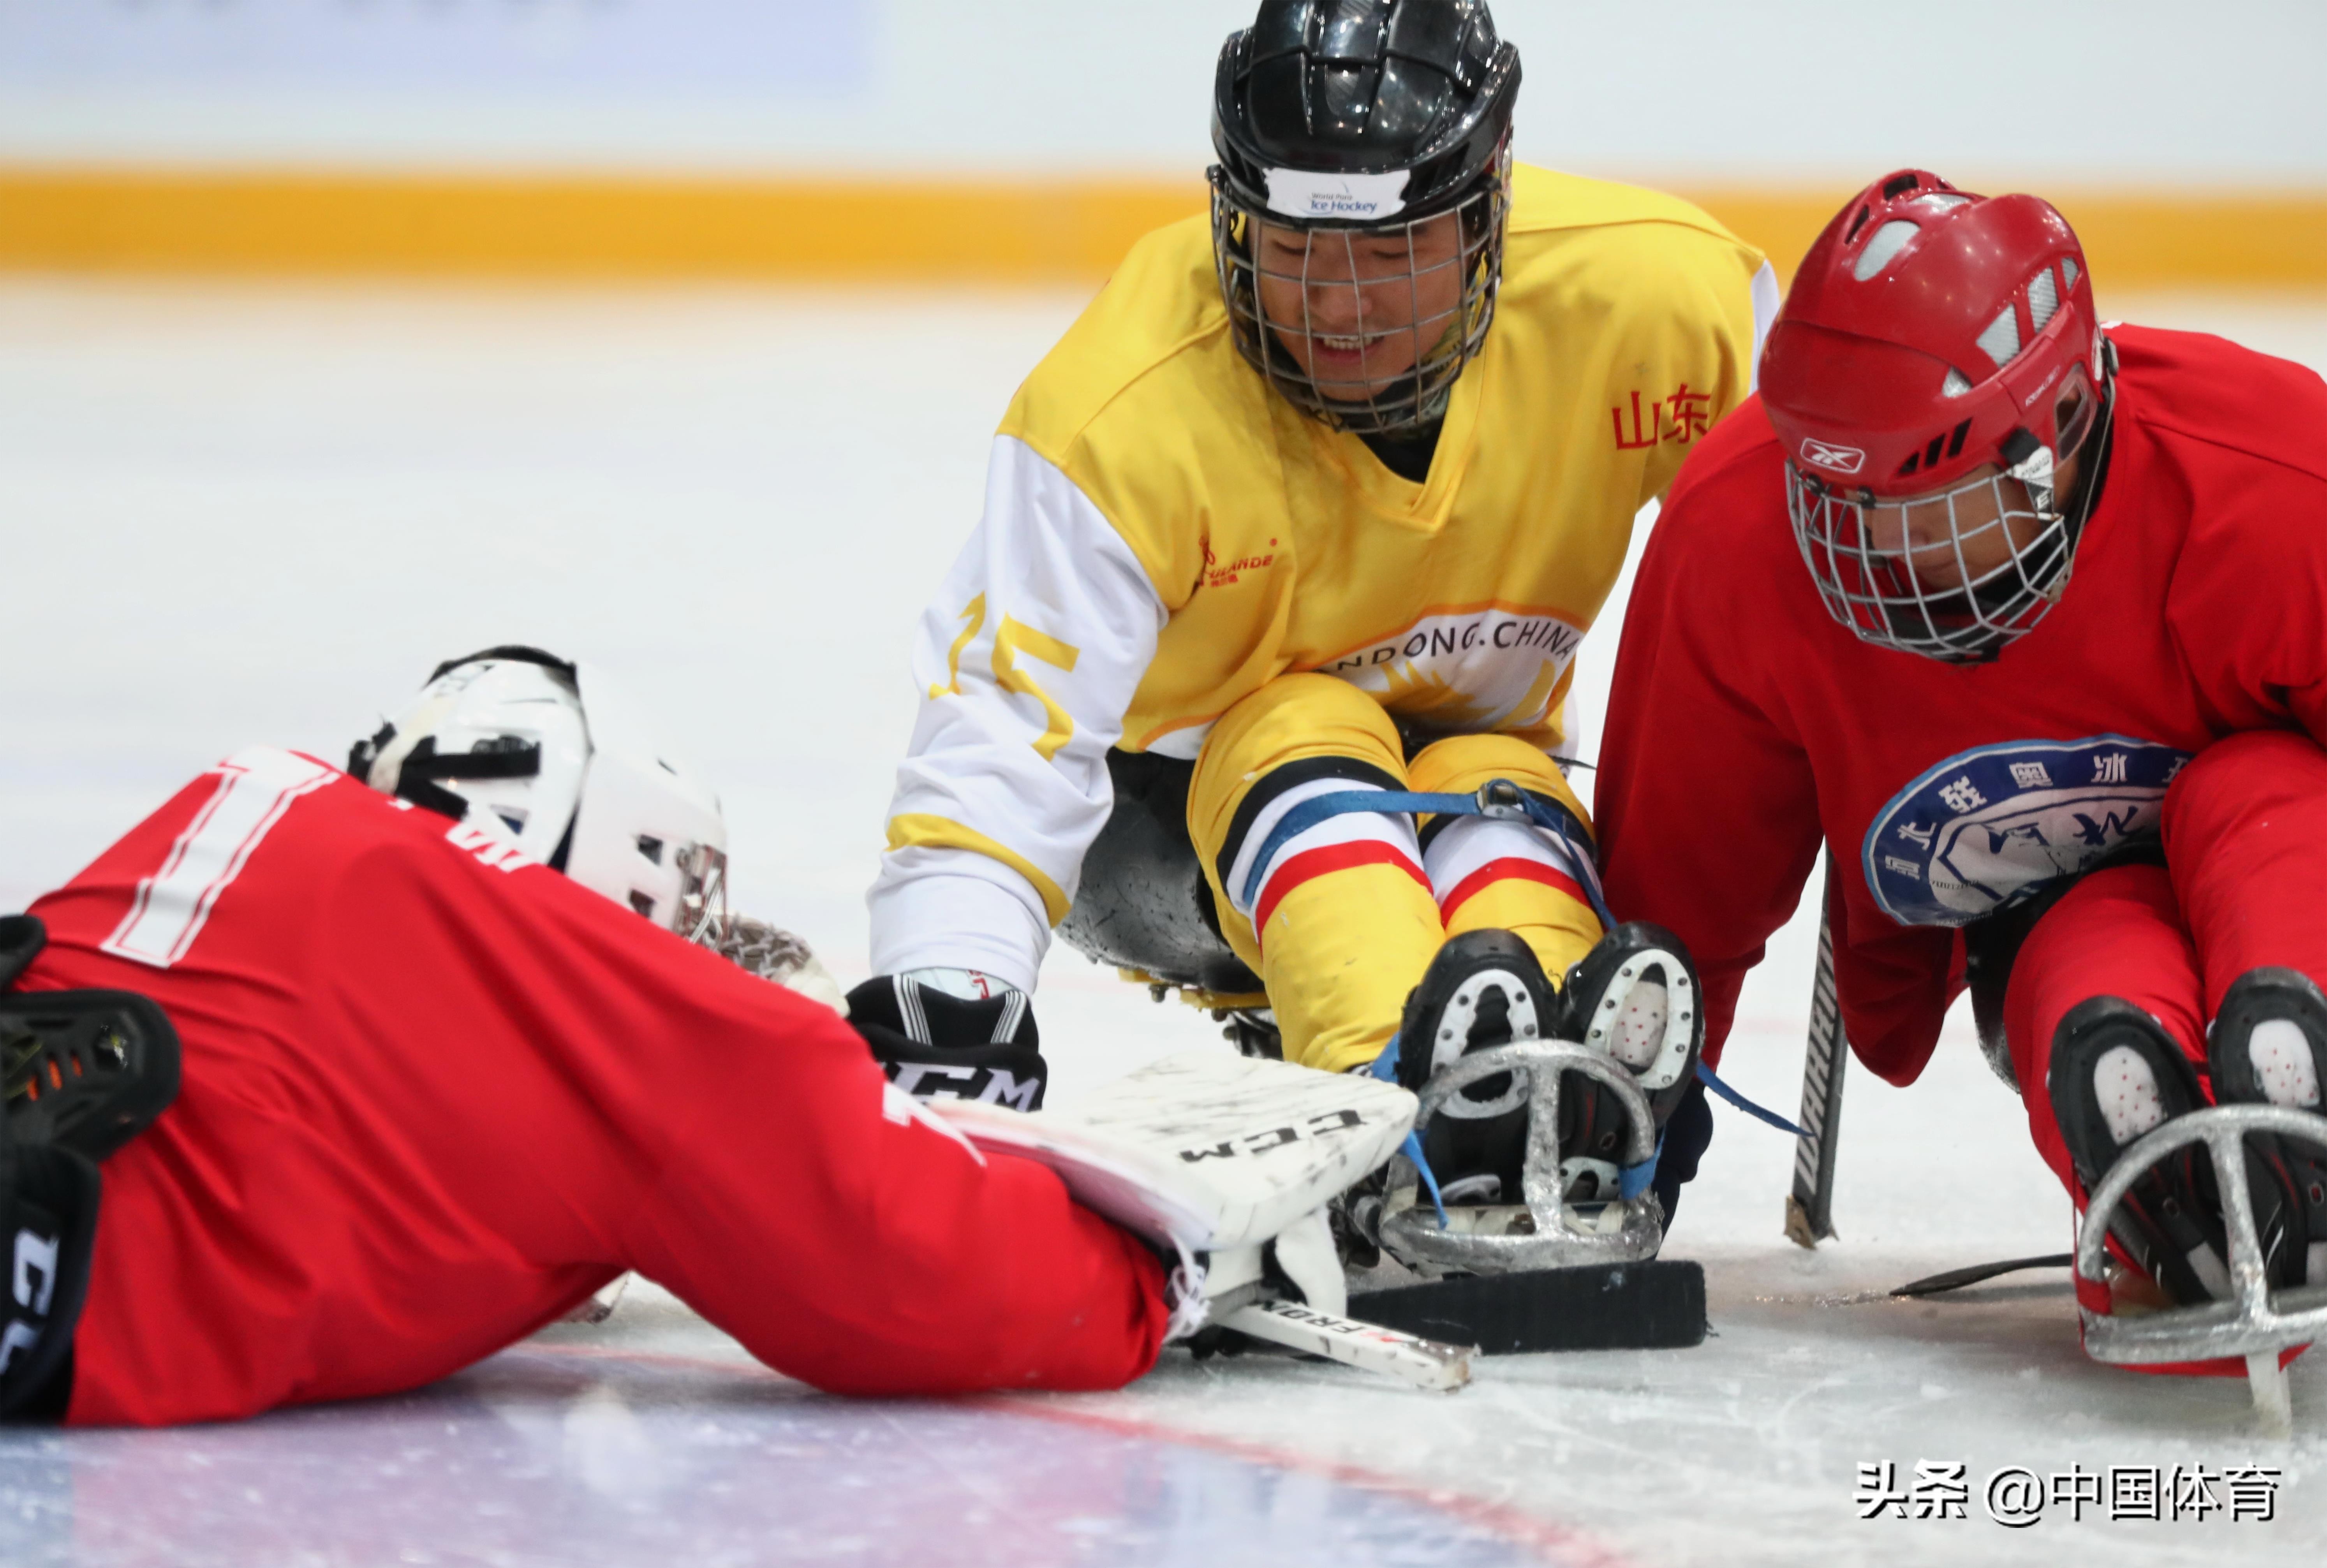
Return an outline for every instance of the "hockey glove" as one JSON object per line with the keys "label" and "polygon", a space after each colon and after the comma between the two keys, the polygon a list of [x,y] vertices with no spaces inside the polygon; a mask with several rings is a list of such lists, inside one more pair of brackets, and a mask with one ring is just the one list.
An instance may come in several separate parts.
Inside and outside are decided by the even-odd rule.
{"label": "hockey glove", "polygon": [[848,1017],[899,1088],[918,1098],[979,1101],[1030,1111],[1041,1108],[1047,1076],[1036,1026],[1026,994],[978,972],[956,969],[921,969],[868,980],[846,994]]}
{"label": "hockey glove", "polygon": [[5,1118],[0,1118],[0,1245],[13,1261],[11,1291],[0,1293],[0,1423],[14,1421],[61,1422],[70,1395],[71,1337],[86,1295],[100,1195],[98,1171],[91,1161],[68,1148],[17,1144]]}

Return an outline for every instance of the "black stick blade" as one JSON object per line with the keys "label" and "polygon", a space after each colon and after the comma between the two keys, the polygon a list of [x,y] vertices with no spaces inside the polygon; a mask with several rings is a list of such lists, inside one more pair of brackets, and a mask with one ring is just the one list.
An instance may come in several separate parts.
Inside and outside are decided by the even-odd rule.
{"label": "black stick blade", "polygon": [[1452,1278],[1355,1295],[1349,1301],[1349,1316],[1435,1340],[1477,1347],[1483,1355],[1598,1349],[1687,1348],[1701,1344],[1707,1330],[1703,1269],[1695,1262],[1651,1261]]}
{"label": "black stick blade", "polygon": [[2007,1274],[2027,1270],[2073,1267],[2074,1255],[2065,1254],[2014,1259],[1954,1270],[1914,1281],[1896,1288],[1889,1293],[1897,1298],[1922,1297],[1977,1284]]}

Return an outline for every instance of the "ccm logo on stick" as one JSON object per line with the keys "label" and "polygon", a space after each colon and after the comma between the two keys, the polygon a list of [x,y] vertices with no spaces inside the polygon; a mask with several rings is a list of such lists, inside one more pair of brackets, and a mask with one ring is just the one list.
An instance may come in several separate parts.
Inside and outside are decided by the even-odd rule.
{"label": "ccm logo on stick", "polygon": [[1802,448],[1803,460],[1808,463],[1844,473],[1857,473],[1865,462],[1865,453],[1860,449],[1828,443],[1815,440],[1805,440]]}
{"label": "ccm logo on stick", "polygon": [[1260,1154],[1297,1143],[1304,1138],[1360,1126],[1363,1119],[1357,1111],[1347,1108],[1313,1117],[1299,1125],[1287,1125],[1212,1145],[1186,1149],[1179,1152],[1179,1158],[1187,1162],[1237,1157],[1240,1154]]}

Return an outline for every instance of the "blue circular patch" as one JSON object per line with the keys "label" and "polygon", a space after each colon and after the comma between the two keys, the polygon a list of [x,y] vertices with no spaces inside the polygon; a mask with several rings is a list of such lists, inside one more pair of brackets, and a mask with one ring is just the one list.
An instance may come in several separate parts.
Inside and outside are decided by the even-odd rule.
{"label": "blue circular patch", "polygon": [[2166,788],[2192,753],[2155,742],[2107,735],[2070,742],[2014,742],[1972,750],[1950,758],[1919,777],[1876,815],[1865,839],[1862,861],[1867,883],[1882,909],[1904,924],[1958,927],[2033,896],[2049,883],[2079,874],[2126,841],[2157,835]]}

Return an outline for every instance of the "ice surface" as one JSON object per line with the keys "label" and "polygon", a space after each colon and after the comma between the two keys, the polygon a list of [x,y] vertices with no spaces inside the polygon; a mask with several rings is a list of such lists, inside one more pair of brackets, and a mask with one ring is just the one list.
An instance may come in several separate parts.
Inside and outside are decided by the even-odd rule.
{"label": "ice surface", "polygon": [[[2018,1106],[1959,1030],[1911,1090],[1854,1074],[1844,1110],[1835,1243],[1805,1254],[1780,1235],[1790,1143],[1728,1111],[1667,1249],[1706,1263],[1715,1336],[1698,1350],[1494,1359],[1460,1395],[1422,1395],[1332,1367],[1257,1357],[1196,1365],[1182,1355],[1122,1394],[867,1406],[825,1399],[749,1367],[734,1346],[658,1292],[638,1292],[603,1328],[565,1328],[418,1395],[176,1433],[0,1433],[0,1563],[32,1564],[981,1563],[2033,1563],[2097,1546],[2115,1563],[2314,1562],[2327,1537],[2327,1370],[2296,1364],[2293,1444],[2255,1436],[2242,1383],[2146,1378],[2086,1361],[2062,1275],[2026,1274],[1926,1303],[1881,1294],[1902,1280],[1993,1258],[2068,1249],[2068,1204],[2029,1148]],[[518,638],[603,661],[668,698],[667,729],[724,789],[740,906],[802,930],[847,984],[864,973],[863,912],[893,761],[911,722],[905,633],[976,517],[986,443],[1011,389],[1079,304],[1074,297],[90,284],[14,280],[0,297],[0,907],[54,884],[202,766],[255,740],[340,755],[446,655]],[[1993,1470],[2251,1463],[2284,1470],[2274,1523],[2069,1524],[2062,1506],[2026,1531],[1989,1523],[1977,1494]],[[1058,952],[1038,1005],[1062,1097],[1213,1036],[1210,1024]],[[1726,1069],[1746,1093],[1785,1108],[1797,1099],[1812,934],[1797,922],[1749,986]],[[2201,327],[2327,365],[2327,308],[2315,302],[2178,298],[2106,303],[2134,320]],[[1975,1487],[1967,1521],[1859,1521],[1853,1501],[1861,1461],[1965,1461]],[[1582,700],[1598,702],[1612,639],[1587,642]]]}

